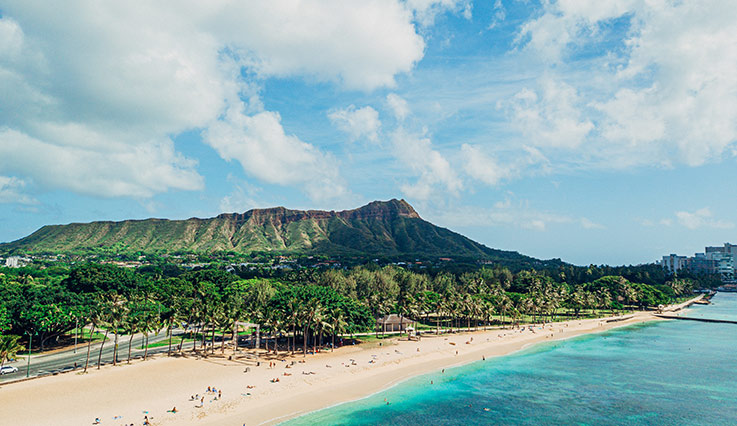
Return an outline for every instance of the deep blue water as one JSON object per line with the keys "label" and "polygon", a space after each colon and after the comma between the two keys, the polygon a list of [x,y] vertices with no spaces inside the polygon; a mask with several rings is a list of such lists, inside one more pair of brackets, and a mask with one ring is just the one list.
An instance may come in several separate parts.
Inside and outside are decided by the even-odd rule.
{"label": "deep blue water", "polygon": [[[493,359],[414,378],[399,385],[364,399],[316,412],[285,423],[284,425],[471,425],[479,424],[532,425],[737,425],[737,325],[676,321],[645,323],[559,342],[544,343],[510,356]],[[713,299],[714,305],[691,308],[687,315],[737,319],[737,294],[720,293]]]}

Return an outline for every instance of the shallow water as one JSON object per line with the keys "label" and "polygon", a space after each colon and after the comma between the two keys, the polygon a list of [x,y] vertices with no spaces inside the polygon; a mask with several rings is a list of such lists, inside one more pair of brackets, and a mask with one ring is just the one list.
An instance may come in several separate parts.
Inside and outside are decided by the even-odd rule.
{"label": "shallow water", "polygon": [[[418,377],[364,399],[309,414],[282,424],[289,426],[306,425],[457,425],[484,424],[517,425],[565,424],[590,425],[737,425],[737,325],[678,321],[639,324],[559,342],[544,343],[510,356],[493,359]],[[693,307],[687,315],[732,319],[737,319],[737,294],[720,293],[713,299],[714,305]]]}

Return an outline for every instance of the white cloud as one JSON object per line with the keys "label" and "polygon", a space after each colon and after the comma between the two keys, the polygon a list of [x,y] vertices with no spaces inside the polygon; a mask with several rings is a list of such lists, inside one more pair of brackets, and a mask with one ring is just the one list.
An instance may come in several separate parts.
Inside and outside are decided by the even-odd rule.
{"label": "white cloud", "polygon": [[386,98],[388,104],[394,115],[397,120],[402,121],[410,114],[410,110],[407,102],[405,99],[394,93],[389,93]]}
{"label": "white cloud", "polygon": [[[51,188],[65,188],[83,194],[111,197],[123,196],[145,198],[172,188],[188,190],[204,188],[202,177],[194,170],[195,162],[175,152],[172,141],[167,139],[145,143],[136,143],[131,140],[137,135],[98,135],[83,127],[67,129],[57,137],[44,132],[54,130],[53,126],[41,130],[48,137],[39,139],[14,130],[0,129],[0,170],[32,176],[34,183]],[[103,146],[95,146],[101,140],[106,141]],[[68,136],[70,140],[61,140]]]}
{"label": "white cloud", "polygon": [[0,176],[0,203],[15,203],[25,205],[35,205],[40,203],[35,198],[23,193],[23,189],[28,184],[24,181],[15,177]]}
{"label": "white cloud", "polygon": [[[568,158],[562,157],[559,162],[573,162],[590,167],[621,168],[637,166],[682,164],[698,166],[733,154],[737,135],[737,34],[737,10],[732,3],[718,0],[673,2],[669,1],[617,0],[604,2],[561,1],[545,3],[543,12],[521,26],[517,41],[521,52],[541,64],[562,83],[554,86],[562,89],[555,97],[530,90],[519,92],[512,114],[524,136],[549,142],[553,146],[575,149]],[[611,31],[611,23],[618,18],[618,25],[630,25],[625,32]],[[551,77],[543,76],[540,85],[545,86]],[[586,58],[581,60],[574,56],[582,52]]]}
{"label": "white cloud", "polygon": [[224,119],[212,124],[203,134],[204,141],[210,145],[226,160],[237,160],[248,173],[263,181],[283,185],[301,185],[312,199],[324,199],[344,196],[347,191],[339,176],[337,161],[331,155],[323,153],[313,146],[302,141],[296,136],[287,134],[281,124],[281,117],[277,112],[264,111],[251,116],[244,114],[245,107],[242,103],[240,109],[233,108],[229,109]]}
{"label": "white cloud", "polygon": [[704,228],[731,229],[735,227],[734,223],[726,221],[714,219],[712,213],[709,208],[705,207],[692,212],[682,211],[676,212],[675,216],[680,225],[692,230]]}
{"label": "white cloud", "polygon": [[579,45],[585,43],[586,39],[596,35],[599,22],[618,17],[632,11],[633,7],[641,2],[637,0],[611,0],[604,2],[586,2],[575,0],[561,0],[544,3],[544,13],[525,23],[521,26],[516,42],[523,44],[525,49],[533,51],[535,55],[540,55],[544,59],[551,62],[558,62],[564,59],[565,50],[572,45]]}
{"label": "white cloud", "polygon": [[234,189],[230,194],[223,197],[219,204],[219,213],[233,213],[231,212],[242,213],[265,204],[258,199],[258,195],[261,191],[261,188],[256,187],[244,181],[241,181],[230,174],[227,180],[234,184]]}
{"label": "white cloud", "polygon": [[545,231],[552,225],[566,225],[577,224],[585,229],[596,229],[602,226],[584,218],[577,219],[570,216],[549,212],[535,210],[528,200],[514,200],[507,198],[503,201],[499,201],[491,208],[482,208],[467,206],[452,208],[446,208],[434,215],[439,223],[449,226],[457,226],[512,227],[537,231]]}
{"label": "white cloud", "polygon": [[518,127],[523,134],[528,137],[531,144],[538,146],[547,146],[557,148],[576,148],[583,142],[589,132],[594,128],[594,124],[589,120],[583,117],[578,105],[580,103],[579,96],[575,88],[563,82],[545,78],[541,82],[540,93],[529,89],[524,89],[516,94],[508,105],[514,125]]}
{"label": "white cloud", "polygon": [[[347,1],[341,0],[307,0],[299,2],[285,0],[267,1],[252,0],[243,2],[225,1],[214,12],[206,13],[209,30],[235,49],[251,68],[263,76],[311,75],[321,80],[338,80],[347,87],[364,90],[393,85],[396,74],[410,71],[416,62],[423,57],[425,42],[416,32],[412,20],[412,10],[408,10],[401,2],[392,0]],[[202,8],[212,9],[209,5]]]}
{"label": "white cloud", "polygon": [[493,29],[502,22],[506,19],[506,9],[503,4],[501,0],[496,0],[493,7],[494,13],[491,21],[487,28],[489,30]]}
{"label": "white cloud", "polygon": [[457,194],[462,188],[462,182],[451,165],[446,158],[433,148],[431,140],[423,135],[409,133],[403,127],[398,127],[391,135],[395,157],[409,167],[414,174],[419,176],[415,183],[401,185],[401,189],[408,197],[424,200],[430,199],[439,188],[452,194]]}
{"label": "white cloud", "polygon": [[464,144],[461,147],[461,159],[465,173],[472,178],[480,181],[488,185],[497,185],[504,181],[519,177],[523,173],[530,173],[526,170],[531,166],[535,165],[538,170],[547,170],[549,166],[547,158],[537,149],[532,147],[522,147],[522,151],[526,153],[526,156],[519,153],[510,161],[503,161],[496,157],[488,154],[480,147],[476,145]]}
{"label": "white cloud", "polygon": [[436,16],[444,12],[450,11],[460,13],[465,19],[470,20],[472,17],[472,4],[471,0],[406,0],[407,7],[411,10],[414,15],[416,20],[423,26],[428,26],[433,24]]}
{"label": "white cloud", "polygon": [[604,229],[605,227],[601,224],[594,222],[587,218],[584,217],[580,219],[580,221],[581,226],[585,229]]}
{"label": "white cloud", "polygon": [[493,158],[483,153],[478,147],[465,144],[461,146],[461,154],[465,167],[465,172],[470,176],[488,185],[497,185],[500,181],[511,177],[512,170],[507,166],[502,166]]}
{"label": "white cloud", "polygon": [[334,126],[348,134],[353,142],[354,141],[364,137],[373,142],[378,142],[378,134],[381,124],[378,113],[376,110],[369,106],[357,109],[353,104],[348,107],[331,111],[328,116]]}
{"label": "white cloud", "polygon": [[[249,102],[249,108],[243,110],[239,97],[257,94],[264,79],[271,77],[297,77],[336,83],[342,88],[368,90],[394,85],[395,75],[409,72],[423,56],[425,44],[414,25],[415,11],[399,0],[346,1],[342,0],[262,1],[176,2],[172,1],[120,3],[79,0],[57,4],[36,1],[10,2],[0,0],[0,100],[13,108],[0,108],[0,173],[14,174],[47,188],[60,188],[91,195],[147,197],[172,189],[203,189],[203,180],[196,170],[196,163],[178,153],[171,138],[186,131],[224,127],[245,132],[239,143],[254,143],[248,148],[219,147],[226,159],[238,156],[246,171],[269,182],[298,183],[314,195],[323,193],[324,186],[336,188],[337,174],[334,162],[314,147],[284,133],[276,112],[264,111],[258,102]],[[310,183],[306,179],[318,163],[326,168]],[[260,164],[242,157],[242,153],[258,153]],[[242,117],[233,119],[231,111],[238,110]],[[230,121],[220,121],[226,110]],[[307,156],[297,160],[294,152]]]}

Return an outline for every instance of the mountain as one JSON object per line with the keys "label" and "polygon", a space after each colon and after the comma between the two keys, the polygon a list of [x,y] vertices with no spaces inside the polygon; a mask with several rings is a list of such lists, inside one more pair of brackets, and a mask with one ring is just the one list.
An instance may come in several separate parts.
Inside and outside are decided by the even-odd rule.
{"label": "mountain", "polygon": [[168,251],[203,252],[229,250],[241,252],[270,251],[286,253],[352,254],[374,256],[391,256],[404,255],[461,257],[494,260],[505,260],[529,263],[537,260],[514,252],[491,249],[454,232],[423,220],[407,201],[394,199],[386,202],[375,201],[357,209],[344,211],[290,210],[283,207],[250,210],[244,213],[230,213],[207,219],[192,218],[184,220],[150,219],[114,222],[106,221],[45,226],[27,237],[0,246],[0,252],[13,253],[35,253],[48,252],[57,253],[102,248],[124,251]]}

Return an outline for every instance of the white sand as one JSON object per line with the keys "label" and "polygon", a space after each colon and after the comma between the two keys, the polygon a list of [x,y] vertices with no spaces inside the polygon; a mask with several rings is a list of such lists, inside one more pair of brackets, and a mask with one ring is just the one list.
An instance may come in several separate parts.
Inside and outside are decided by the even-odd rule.
{"label": "white sand", "polygon": [[[386,340],[380,348],[377,344],[343,347],[332,353],[293,357],[288,362],[276,361],[276,368],[268,368],[269,360],[262,361],[260,368],[243,362],[211,357],[206,359],[160,357],[153,360],[115,367],[107,366],[84,375],[71,373],[6,385],[0,388],[0,425],[89,425],[99,416],[102,425],[142,424],[145,414],[153,425],[249,425],[273,424],[309,412],[369,395],[410,377],[513,352],[538,342],[563,339],[640,322],[658,320],[651,313],[639,312],[622,321],[608,322],[600,319],[571,321],[547,325],[543,331],[537,326],[535,332],[515,330],[498,330],[438,336],[424,336],[420,342],[398,339]],[[218,394],[205,392],[209,385],[222,391],[222,399],[214,399]],[[195,394],[205,397],[203,406],[189,398]],[[286,367],[292,360],[305,362]],[[277,384],[269,381],[277,377],[281,380]],[[176,414],[167,411],[176,406]],[[250,366],[250,372],[244,373],[245,366]]]}

